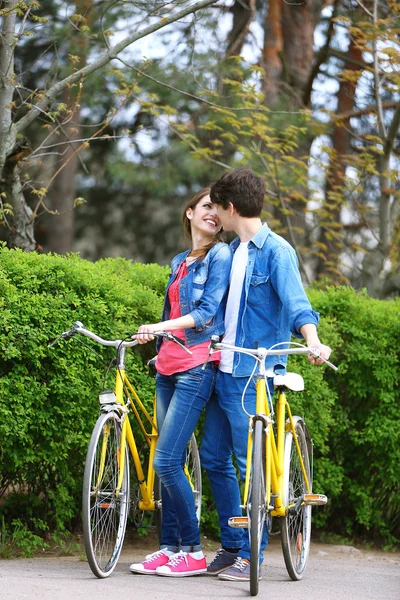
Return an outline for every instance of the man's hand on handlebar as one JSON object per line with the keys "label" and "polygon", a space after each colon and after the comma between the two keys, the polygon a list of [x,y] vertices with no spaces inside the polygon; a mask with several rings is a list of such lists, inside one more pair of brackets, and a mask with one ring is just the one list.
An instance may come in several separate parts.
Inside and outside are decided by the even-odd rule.
{"label": "man's hand on handlebar", "polygon": [[309,345],[310,350],[315,352],[315,354],[308,354],[308,360],[313,364],[323,364],[323,362],[328,360],[332,351],[331,348],[319,342]]}

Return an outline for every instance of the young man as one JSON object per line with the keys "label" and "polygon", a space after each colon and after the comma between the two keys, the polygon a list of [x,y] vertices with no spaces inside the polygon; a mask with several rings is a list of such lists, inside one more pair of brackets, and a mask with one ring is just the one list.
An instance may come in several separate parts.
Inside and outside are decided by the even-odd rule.
{"label": "young man", "polygon": [[[319,314],[312,309],[302,285],[295,251],[283,238],[275,234],[260,219],[265,193],[265,183],[248,168],[239,168],[224,175],[212,185],[210,195],[212,202],[218,205],[218,215],[225,231],[235,231],[239,236],[230,244],[234,253],[225,318],[225,343],[243,347],[270,347],[274,344],[289,341],[292,335],[305,339],[308,346],[319,350],[321,357],[328,359],[332,349],[320,343],[317,332]],[[221,533],[221,548],[206,571],[225,580],[250,580],[250,550],[247,530],[229,528],[228,517],[241,515],[239,486],[232,458],[234,453],[242,480],[245,476],[247,444],[248,418],[242,407],[242,393],[254,366],[254,359],[246,355],[223,351],[216,382],[216,392],[207,405],[201,453],[202,465],[208,473],[219,517]],[[287,356],[268,357],[266,366],[284,373]],[[245,408],[250,413],[255,411],[255,385],[252,381],[246,391]],[[262,550],[269,540],[265,529]],[[320,364],[322,360],[309,357],[310,362]]]}

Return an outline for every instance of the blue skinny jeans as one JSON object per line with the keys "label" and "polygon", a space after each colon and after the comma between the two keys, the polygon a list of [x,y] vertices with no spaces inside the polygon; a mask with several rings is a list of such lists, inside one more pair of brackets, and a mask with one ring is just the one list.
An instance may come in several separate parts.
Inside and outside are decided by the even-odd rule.
{"label": "blue skinny jeans", "polygon": [[156,377],[157,419],[159,434],[154,461],[154,468],[162,483],[162,534],[160,547],[176,552],[180,550],[194,552],[201,549],[199,524],[197,519],[192,489],[183,469],[187,444],[196,426],[201,413],[210,398],[215,385],[216,369],[213,363],[209,363],[203,371],[201,365],[188,371],[166,376],[158,373]]}

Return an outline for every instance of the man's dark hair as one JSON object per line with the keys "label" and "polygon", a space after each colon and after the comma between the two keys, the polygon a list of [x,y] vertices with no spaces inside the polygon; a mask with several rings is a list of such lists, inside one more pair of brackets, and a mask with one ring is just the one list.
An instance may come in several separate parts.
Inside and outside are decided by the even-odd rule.
{"label": "man's dark hair", "polygon": [[248,167],[241,167],[225,174],[212,184],[210,192],[210,198],[212,202],[219,205],[226,210],[231,202],[240,216],[251,218],[260,216],[263,206],[264,198],[266,190],[265,182],[259,177]]}

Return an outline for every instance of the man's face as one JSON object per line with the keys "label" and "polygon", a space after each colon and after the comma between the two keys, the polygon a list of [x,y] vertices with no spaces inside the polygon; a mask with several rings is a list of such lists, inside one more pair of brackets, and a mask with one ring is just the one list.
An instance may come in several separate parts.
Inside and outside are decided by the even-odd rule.
{"label": "man's face", "polygon": [[230,208],[226,209],[223,209],[221,205],[217,205],[217,211],[218,217],[220,221],[224,231],[228,232],[233,230],[232,219],[230,212]]}

